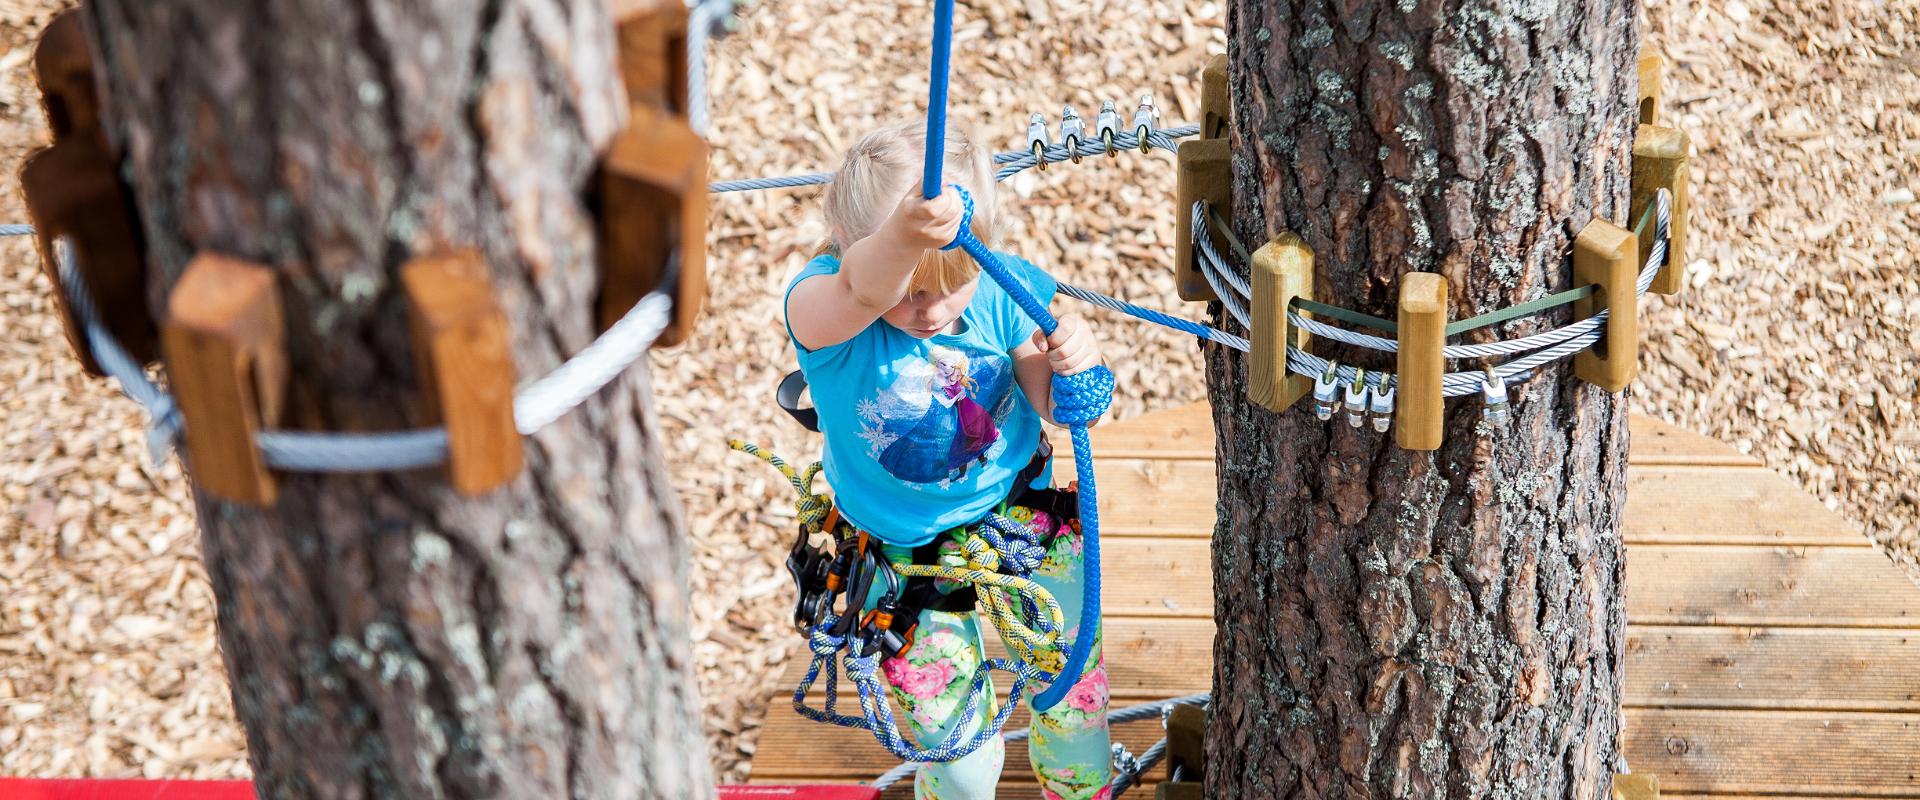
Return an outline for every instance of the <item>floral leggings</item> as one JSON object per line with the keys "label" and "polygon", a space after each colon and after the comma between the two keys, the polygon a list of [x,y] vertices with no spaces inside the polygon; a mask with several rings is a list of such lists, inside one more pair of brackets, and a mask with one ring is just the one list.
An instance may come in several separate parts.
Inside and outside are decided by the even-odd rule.
{"label": "floral leggings", "polygon": [[[919,618],[915,644],[906,653],[881,664],[893,698],[905,710],[915,736],[924,744],[947,736],[962,709],[972,680],[985,658],[979,615],[927,610]],[[1064,700],[1047,712],[1033,714],[1028,752],[1045,800],[1104,800],[1110,797],[1111,756],[1106,715],[1109,697],[1107,674],[1096,642],[1092,669],[1085,673]],[[1048,556],[1031,577],[1056,597],[1065,615],[1066,635],[1070,641],[1079,620],[1084,569],[1083,541],[1077,525],[1064,524],[1047,513],[1014,505],[1006,515],[1030,526],[1048,545]],[[918,800],[989,800],[994,797],[1005,757],[1005,740],[998,738],[955,762],[928,764],[916,774],[915,795]],[[941,558],[958,560],[965,531],[945,533],[940,545]],[[977,731],[997,710],[991,699],[968,726],[968,733]],[[887,558],[901,564],[911,555],[904,548],[884,549]]]}

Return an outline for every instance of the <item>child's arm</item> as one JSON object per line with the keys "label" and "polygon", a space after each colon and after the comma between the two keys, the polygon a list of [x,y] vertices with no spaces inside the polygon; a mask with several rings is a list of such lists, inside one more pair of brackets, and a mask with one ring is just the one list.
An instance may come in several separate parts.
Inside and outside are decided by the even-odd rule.
{"label": "child's arm", "polygon": [[1052,375],[1071,375],[1089,369],[1103,362],[1097,342],[1079,315],[1068,314],[1058,317],[1058,327],[1050,338],[1036,330],[1031,340],[1014,349],[1016,379],[1032,406],[1048,423],[1060,426],[1054,417],[1052,393]]}
{"label": "child's arm", "polygon": [[788,296],[786,312],[789,326],[800,345],[812,351],[852,339],[904,298],[916,266],[926,250],[949,244],[958,232],[964,207],[951,189],[932,200],[924,200],[917,185],[874,233],[853,243],[842,253],[840,271],[830,275],[815,275],[796,284]]}

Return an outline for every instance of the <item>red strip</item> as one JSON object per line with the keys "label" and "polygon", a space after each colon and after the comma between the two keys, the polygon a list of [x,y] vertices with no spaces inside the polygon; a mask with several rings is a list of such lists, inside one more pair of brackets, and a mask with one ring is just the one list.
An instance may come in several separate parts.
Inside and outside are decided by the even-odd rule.
{"label": "red strip", "polygon": [[[250,781],[35,779],[0,778],[0,800],[255,800]],[[878,800],[880,791],[859,785],[768,786],[728,786],[719,788],[719,800]]]}

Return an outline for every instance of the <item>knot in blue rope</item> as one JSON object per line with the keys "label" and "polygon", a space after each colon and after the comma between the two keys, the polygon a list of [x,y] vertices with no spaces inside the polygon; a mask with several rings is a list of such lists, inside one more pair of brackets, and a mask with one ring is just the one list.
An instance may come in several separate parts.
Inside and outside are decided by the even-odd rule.
{"label": "knot in blue rope", "polygon": [[1089,425],[1105,414],[1112,402],[1115,379],[1110,369],[1104,365],[1098,365],[1090,369],[1071,375],[1054,375],[1053,382],[1054,417],[1058,422],[1068,425]]}
{"label": "knot in blue rope", "polygon": [[970,193],[958,184],[953,184],[950,186],[959,193],[963,206],[963,213],[960,225],[960,230],[953,241],[941,247],[941,251],[950,251],[962,246],[963,241],[971,235],[971,223],[975,210],[974,200]]}
{"label": "knot in blue rope", "polygon": [[879,672],[879,656],[878,652],[864,656],[850,655],[845,658],[845,667],[847,675],[858,684],[874,681]]}
{"label": "knot in blue rope", "polygon": [[991,514],[979,525],[978,532],[1000,555],[1000,571],[1018,577],[1027,577],[1045,561],[1047,550],[1039,543],[1037,535],[1027,526],[998,514]]}
{"label": "knot in blue rope", "polygon": [[828,632],[838,619],[829,614],[826,620],[812,630],[808,638],[808,645],[811,652],[818,656],[830,658],[846,646],[846,637],[834,635]]}

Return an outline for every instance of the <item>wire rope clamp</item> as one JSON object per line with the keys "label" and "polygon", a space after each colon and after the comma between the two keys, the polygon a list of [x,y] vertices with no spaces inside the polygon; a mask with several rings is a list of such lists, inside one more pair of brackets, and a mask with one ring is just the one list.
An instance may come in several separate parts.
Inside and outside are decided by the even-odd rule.
{"label": "wire rope clamp", "polygon": [[1339,404],[1338,361],[1328,360],[1322,373],[1314,378],[1312,393],[1314,401],[1314,411],[1316,418],[1323,422],[1331,420]]}
{"label": "wire rope clamp", "polygon": [[611,10],[615,23],[620,72],[632,106],[647,105],[681,115],[689,114],[687,31],[689,12],[685,3],[653,0],[613,0]]}
{"label": "wire rope clamp", "polygon": [[1348,426],[1354,428],[1362,428],[1366,423],[1366,416],[1372,389],[1367,380],[1367,373],[1365,369],[1357,369],[1354,378],[1345,388],[1343,405]]}
{"label": "wire rope clamp", "polygon": [[1484,418],[1495,423],[1505,422],[1510,416],[1509,395],[1506,382],[1492,367],[1486,367],[1482,376],[1483,411]]}
{"label": "wire rope clamp", "polygon": [[1176,152],[1175,267],[1176,289],[1181,299],[1191,302],[1213,302],[1219,299],[1202,272],[1194,239],[1192,214],[1194,203],[1205,200],[1214,210],[1232,209],[1231,180],[1231,149],[1228,139],[1190,139],[1180,143]]}
{"label": "wire rope clamp", "polygon": [[1394,428],[1397,444],[1407,450],[1429,451],[1438,449],[1442,440],[1444,417],[1443,391],[1445,330],[1448,314],[1448,285],[1444,277],[1435,273],[1415,272],[1403,274],[1398,301],[1397,331],[1398,343],[1396,362],[1398,405]]}
{"label": "wire rope clamp", "polygon": [[1394,377],[1390,375],[1382,376],[1378,386],[1372,388],[1368,395],[1369,403],[1369,411],[1373,428],[1377,433],[1384,433],[1389,430],[1391,424],[1396,394]]}
{"label": "wire rope clamp", "polygon": [[1150,139],[1155,127],[1155,123],[1159,116],[1159,110],[1154,104],[1152,94],[1143,94],[1133,117],[1133,129],[1138,141],[1138,150],[1145,155],[1151,152],[1151,144]]}
{"label": "wire rope clamp", "polygon": [[1227,137],[1230,121],[1229,63],[1226,54],[1216,54],[1208,60],[1201,73],[1201,98],[1202,120],[1199,138],[1210,139]]}
{"label": "wire rope clamp", "polygon": [[476,251],[461,251],[413,259],[402,268],[401,275],[423,409],[431,419],[446,428],[451,483],[461,494],[478,497],[511,481],[524,467],[524,446],[514,420],[513,405],[515,381],[507,317],[494,297],[486,262]]}
{"label": "wire rope clamp", "polygon": [[[1655,206],[1659,190],[1666,189],[1670,198],[1670,215],[1666,258],[1649,289],[1668,296],[1679,292],[1685,284],[1689,170],[1688,165],[1689,138],[1683,130],[1646,124],[1637,126],[1631,166],[1629,220],[1638,220]],[[1639,235],[1639,264],[1645,264],[1657,239],[1656,222],[1651,221]]]}
{"label": "wire rope clamp", "polygon": [[1289,314],[1295,299],[1313,299],[1314,253],[1296,234],[1286,233],[1257,249],[1252,258],[1252,323],[1248,389],[1250,401],[1275,411],[1283,411],[1313,390],[1313,380],[1308,376],[1291,374],[1288,369],[1289,347],[1308,351],[1311,339],[1307,332],[1292,324]]}
{"label": "wire rope clamp", "polygon": [[162,334],[168,379],[185,422],[186,457],[197,487],[228,502],[267,507],[277,501],[277,484],[258,445],[258,432],[279,424],[289,377],[282,309],[273,271],[263,265],[213,253],[200,253],[189,264],[169,295],[167,321]]}
{"label": "wire rope clamp", "polygon": [[628,127],[618,135],[602,162],[598,216],[602,275],[597,329],[604,332],[628,313],[642,299],[672,276],[675,280],[672,318],[655,346],[672,346],[685,340],[692,331],[706,296],[705,256],[707,200],[707,146],[683,119],[648,106],[634,106]]}
{"label": "wire rope clamp", "polygon": [[53,143],[28,155],[18,174],[43,271],[54,291],[55,302],[68,342],[86,370],[97,377],[103,375],[61,274],[58,241],[67,240],[77,275],[92,299],[97,318],[136,362],[146,365],[158,357],[158,330],[147,304],[144,241],[132,193],[117,172],[116,158],[100,126],[99,105],[94,90],[93,65],[79,9],[57,14],[43,31],[34,51],[34,66]]}
{"label": "wire rope clamp", "polygon": [[1097,117],[1097,124],[1098,136],[1109,158],[1117,158],[1117,151],[1116,140],[1122,130],[1122,122],[1114,101],[1103,101],[1102,107]]}
{"label": "wire rope clamp", "polygon": [[1063,143],[1067,147],[1071,161],[1076,164],[1080,163],[1082,157],[1079,149],[1081,143],[1085,136],[1085,123],[1077,114],[1073,106],[1069,104],[1063,107],[1061,126],[1061,134]]}
{"label": "wire rope clamp", "polygon": [[1027,129],[1027,137],[1029,144],[1029,150],[1034,157],[1036,166],[1042,171],[1046,171],[1048,164],[1045,155],[1045,151],[1052,143],[1050,133],[1044,115],[1037,113],[1031,113]]}
{"label": "wire rope clamp", "polygon": [[1638,270],[1633,261],[1639,250],[1636,234],[1606,220],[1594,219],[1582,229],[1574,242],[1574,279],[1577,285],[1595,285],[1596,292],[1573,303],[1574,321],[1596,316],[1604,310],[1609,314],[1600,340],[1575,356],[1575,375],[1610,392],[1622,391],[1637,375],[1638,303],[1636,285]]}

